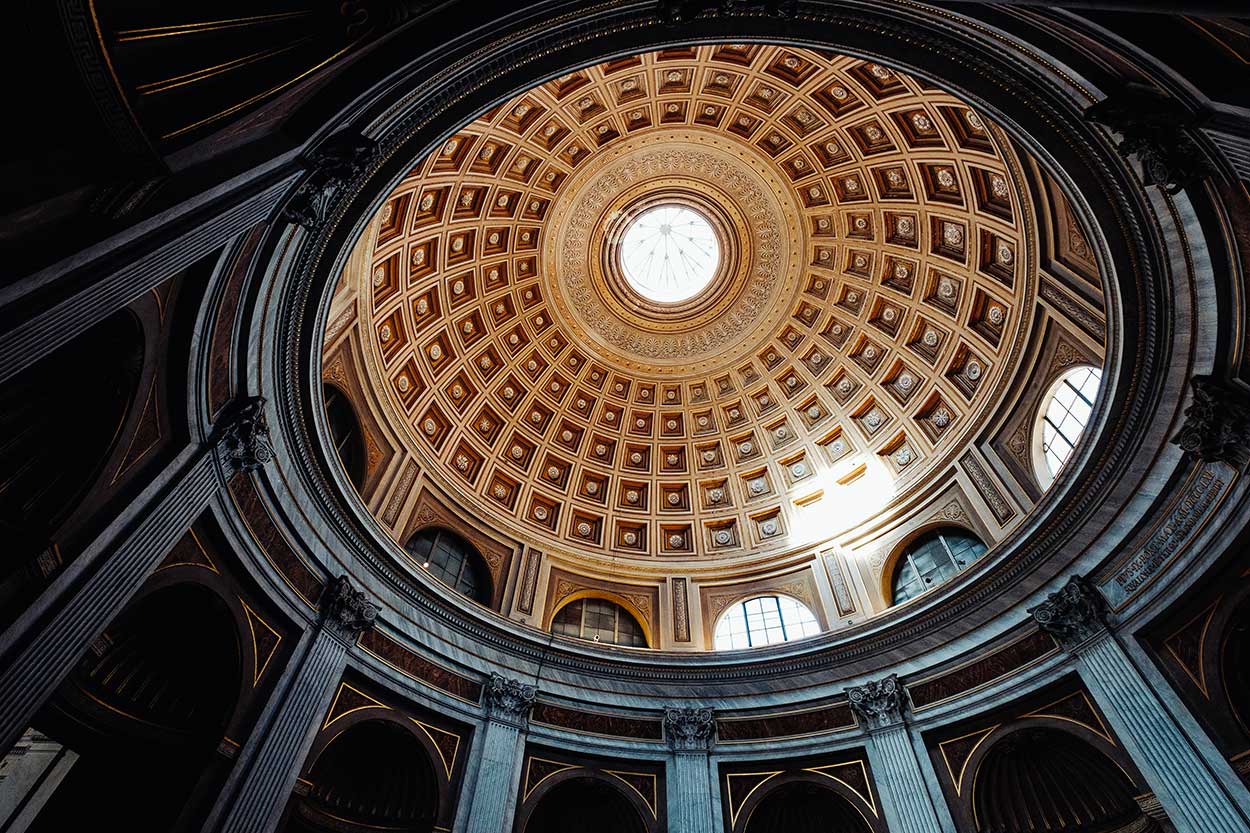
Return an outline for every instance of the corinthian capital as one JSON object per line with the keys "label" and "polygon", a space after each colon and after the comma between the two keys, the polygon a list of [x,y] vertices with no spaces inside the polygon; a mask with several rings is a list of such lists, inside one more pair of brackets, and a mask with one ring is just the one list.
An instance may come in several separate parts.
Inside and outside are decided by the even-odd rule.
{"label": "corinthian capital", "polygon": [[860,686],[851,687],[847,691],[850,706],[867,728],[878,729],[903,723],[906,694],[896,675],[892,674],[880,680],[870,681]]}
{"label": "corinthian capital", "polygon": [[362,591],[355,589],[345,575],[333,580],[325,592],[322,603],[323,620],[327,626],[351,642],[355,641],[363,631],[373,627],[379,612],[378,606],[372,603]]}
{"label": "corinthian capital", "polygon": [[269,432],[264,409],[264,397],[253,397],[242,401],[228,418],[219,435],[219,447],[222,461],[227,471],[227,476],[236,472],[249,472],[256,471],[273,458],[274,454],[269,438]]}
{"label": "corinthian capital", "polygon": [[664,733],[670,748],[676,751],[706,751],[710,747],[714,735],[715,723],[712,710],[708,708],[689,708],[667,707],[664,713]]}
{"label": "corinthian capital", "polygon": [[1190,380],[1194,398],[1184,412],[1185,422],[1171,442],[1206,462],[1226,462],[1241,471],[1250,460],[1250,399],[1245,392],[1224,383],[1211,376],[1195,376]]}
{"label": "corinthian capital", "polygon": [[1042,630],[1054,637],[1065,650],[1072,650],[1090,638],[1105,630],[1106,601],[1101,594],[1085,577],[1074,574],[1062,588],[1048,595],[1045,602],[1028,610]]}
{"label": "corinthian capital", "polygon": [[487,713],[490,719],[521,727],[525,725],[528,720],[529,713],[536,700],[537,691],[534,686],[524,684],[517,680],[506,678],[497,672],[492,672],[486,683],[484,697]]}

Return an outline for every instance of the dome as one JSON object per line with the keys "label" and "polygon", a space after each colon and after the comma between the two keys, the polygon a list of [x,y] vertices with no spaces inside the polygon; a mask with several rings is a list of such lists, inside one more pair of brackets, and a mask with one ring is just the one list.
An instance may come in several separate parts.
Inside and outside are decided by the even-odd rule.
{"label": "dome", "polygon": [[2,237],[10,241],[0,305],[0,822],[12,831],[104,829],[280,833],[606,833],[1072,833],[1244,833],[1250,829],[1250,344],[1245,281],[1250,261],[1250,32],[1243,2],[1204,0],[1177,11],[1138,1],[898,3],[806,0],[202,2],[66,1],[12,4],[25,70],[7,85]]}
{"label": "dome", "polygon": [[[885,541],[914,525],[917,513],[948,513],[992,544],[1028,515],[992,481],[976,441],[1008,413],[1035,370],[1027,346],[1056,321],[1071,325],[1070,312],[1044,302],[1038,204],[1057,197],[1028,156],[1000,128],[958,97],[879,63],[798,48],[724,43],[642,53],[579,69],[526,90],[476,117],[414,164],[363,232],[335,292],[331,314],[353,319],[328,329],[322,364],[330,374],[352,374],[362,408],[394,447],[390,470],[411,462],[415,480],[374,513],[400,544],[423,506],[485,523],[506,546],[537,549],[571,589],[582,580],[635,583],[694,573],[724,589],[786,574],[805,604],[819,607],[810,565],[839,548],[869,586],[880,586],[894,554]],[[1085,329],[1076,342],[1083,362],[1102,364],[1101,290],[1096,269],[1084,270]],[[885,607],[885,595],[858,606]]]}

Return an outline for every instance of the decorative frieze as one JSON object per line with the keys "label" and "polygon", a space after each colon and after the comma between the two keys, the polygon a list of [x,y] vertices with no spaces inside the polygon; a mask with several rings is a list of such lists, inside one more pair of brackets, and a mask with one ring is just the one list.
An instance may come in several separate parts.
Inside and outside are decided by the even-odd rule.
{"label": "decorative frieze", "polygon": [[1135,593],[1157,574],[1166,563],[1174,557],[1201,521],[1206,518],[1225,490],[1226,481],[1212,469],[1206,468],[1189,485],[1178,503],[1174,506],[1165,523],[1154,532],[1144,546],[1117,569],[1111,581],[1102,582],[1101,587],[1111,604],[1118,605]]}

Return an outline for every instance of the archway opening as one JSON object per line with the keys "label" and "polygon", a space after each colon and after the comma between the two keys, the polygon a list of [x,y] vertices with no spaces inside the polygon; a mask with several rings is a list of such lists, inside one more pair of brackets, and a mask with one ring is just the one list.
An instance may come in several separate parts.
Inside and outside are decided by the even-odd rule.
{"label": "archway opening", "polygon": [[286,829],[291,833],[309,833],[313,831],[372,830],[382,829],[407,833],[426,833],[432,830],[438,814],[438,783],[427,753],[413,735],[405,729],[389,721],[371,720],[355,725],[331,742],[311,769],[309,794],[298,801]]}
{"label": "archway opening", "polygon": [[1134,799],[1134,788],[1120,769],[1100,751],[1068,732],[1045,728],[1026,728],[1013,733],[996,743],[979,765],[974,780],[973,809],[978,831],[989,833],[1024,830],[1046,833],[1077,830],[1099,833],[1118,829],[1143,815]]}
{"label": "archway opening", "polygon": [[570,780],[557,786],[540,799],[525,828],[525,833],[644,833],[647,829],[637,811],[618,789],[597,778],[583,777]]}
{"label": "archway opening", "polygon": [[969,567],[987,551],[985,543],[971,531],[958,527],[943,527],[923,534],[910,542],[896,560],[891,581],[892,603],[899,604],[935,588]]}
{"label": "archway opening", "polygon": [[[26,569],[37,554],[55,544],[59,531],[86,496],[112,454],[136,394],[143,368],[144,350],[143,334],[134,316],[124,309],[0,385],[0,535],[6,541],[0,561],[0,610],[18,608],[31,591],[21,586]],[[8,621],[9,616],[0,612],[0,621]]]}
{"label": "archway opening", "polygon": [[774,789],[759,803],[750,816],[744,833],[872,833],[863,818],[847,799],[830,789],[809,782],[794,782]]}
{"label": "archway opening", "polygon": [[1250,598],[1243,601],[1232,615],[1222,649],[1221,664],[1224,687],[1234,716],[1246,736],[1250,739]]}
{"label": "archway opening", "polygon": [[124,824],[131,829],[182,830],[206,812],[228,770],[225,759],[217,754],[238,699],[241,681],[241,653],[234,619],[221,597],[198,585],[182,584],[155,591],[124,612],[90,647],[80,663],[35,721],[35,728],[72,755],[72,766],[60,773],[49,797],[33,796],[44,802],[29,830],[38,833]]}
{"label": "archway opening", "polygon": [[646,634],[642,626],[633,615],[622,606],[609,600],[597,598],[585,598],[570,602],[560,609],[553,618],[551,630],[556,634],[600,643],[636,647],[649,647]]}

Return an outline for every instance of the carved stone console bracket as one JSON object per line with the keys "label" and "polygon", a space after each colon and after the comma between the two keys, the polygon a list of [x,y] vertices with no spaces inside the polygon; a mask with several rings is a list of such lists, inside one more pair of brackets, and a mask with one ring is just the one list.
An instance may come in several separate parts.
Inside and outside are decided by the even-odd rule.
{"label": "carved stone console bracket", "polygon": [[907,706],[907,694],[905,689],[899,682],[897,675],[892,674],[880,680],[872,681],[860,686],[851,687],[847,691],[850,706],[866,728],[870,730],[886,728],[902,724]]}
{"label": "carved stone console bracket", "polygon": [[283,219],[312,231],[318,229],[326,221],[330,192],[360,175],[372,162],[377,154],[377,142],[349,129],[332,136],[305,158],[303,163],[310,172],[283,209],[282,214]]}
{"label": "carved stone console bracket", "polygon": [[484,693],[484,702],[489,719],[522,728],[527,724],[530,711],[535,703],[537,690],[534,686],[522,683],[518,680],[507,678],[496,672],[492,672],[486,682]]}
{"label": "carved stone console bracket", "polygon": [[261,397],[252,397],[241,401],[227,417],[218,432],[217,440],[221,461],[227,477],[237,472],[252,472],[258,470],[275,456],[270,442],[267,421],[264,411],[265,399]]}
{"label": "carved stone console bracket", "polygon": [[1074,575],[1061,589],[1049,594],[1045,602],[1028,610],[1042,630],[1054,637],[1063,649],[1070,652],[1107,630],[1106,620],[1107,604],[1100,592],[1084,576]]}
{"label": "carved stone console bracket", "polygon": [[1181,429],[1171,441],[1204,462],[1224,462],[1243,472],[1250,461],[1250,394],[1211,376],[1194,376],[1191,380],[1193,399],[1184,412],[1185,421]]}
{"label": "carved stone console bracket", "polygon": [[1211,168],[1189,131],[1200,127],[1207,115],[1192,112],[1176,100],[1153,88],[1138,84],[1129,84],[1124,89],[1089,107],[1084,114],[1085,119],[1105,126],[1121,134],[1118,151],[1124,158],[1135,154],[1143,167],[1145,185],[1158,185],[1169,194],[1175,194],[1211,173]]}
{"label": "carved stone console bracket", "polygon": [[665,737],[671,750],[682,752],[700,752],[709,750],[713,742],[715,733],[715,722],[712,709],[691,707],[666,707],[663,721]]}
{"label": "carved stone console bracket", "polygon": [[374,626],[380,609],[361,591],[353,587],[345,574],[333,580],[326,589],[321,604],[322,621],[325,627],[350,643],[355,643],[362,632]]}

